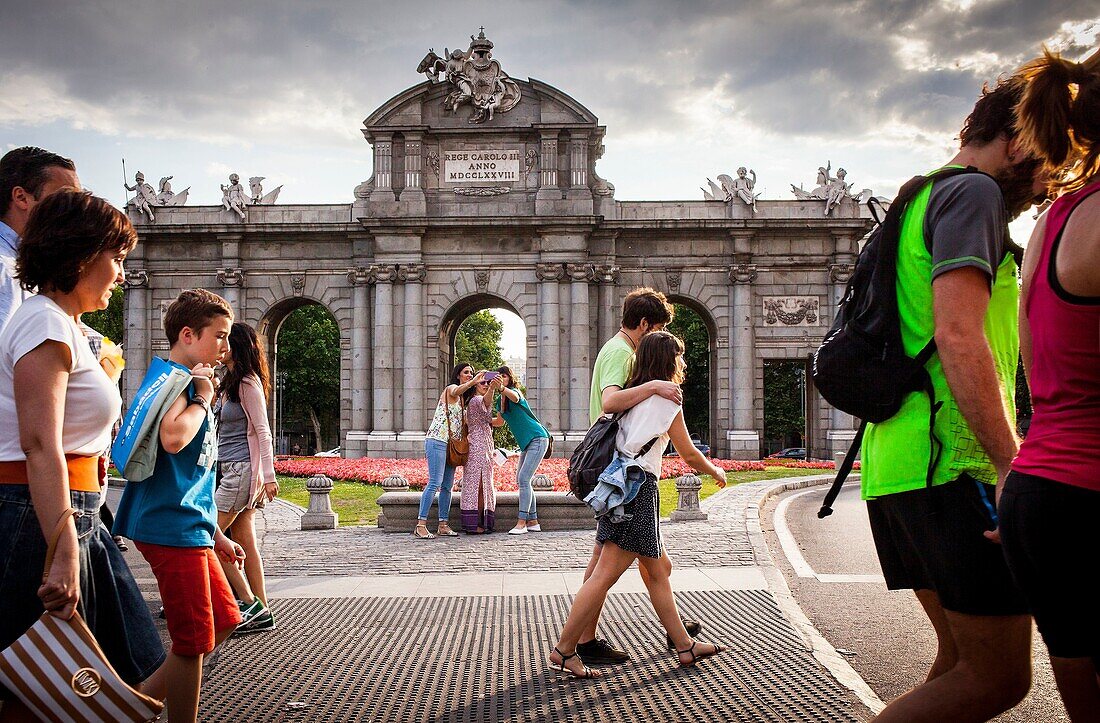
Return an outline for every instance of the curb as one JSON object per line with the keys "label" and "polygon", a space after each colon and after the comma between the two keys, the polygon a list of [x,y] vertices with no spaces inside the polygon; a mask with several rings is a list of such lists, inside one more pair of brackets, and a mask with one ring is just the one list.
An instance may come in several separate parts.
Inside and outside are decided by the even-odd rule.
{"label": "curb", "polygon": [[761,511],[769,499],[783,493],[828,484],[833,480],[833,476],[815,476],[779,482],[766,488],[756,500],[747,504],[745,511],[745,521],[754,556],[765,577],[769,589],[783,613],[792,624],[814,656],[840,684],[849,689],[872,713],[878,714],[886,705],[849,663],[814,626],[794,598],[783,574],[776,564],[764,536],[761,521]]}

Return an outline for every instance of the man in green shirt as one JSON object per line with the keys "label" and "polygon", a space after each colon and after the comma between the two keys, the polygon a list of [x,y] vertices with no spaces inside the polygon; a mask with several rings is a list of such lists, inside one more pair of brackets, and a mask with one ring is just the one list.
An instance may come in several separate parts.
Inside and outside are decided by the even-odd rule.
{"label": "man in green shirt", "polygon": [[[627,410],[655,394],[682,404],[682,392],[679,386],[670,381],[653,381],[629,389],[625,389],[633,365],[635,349],[646,334],[663,329],[672,320],[674,311],[664,294],[650,288],[644,287],[632,290],[624,300],[621,327],[614,337],[604,344],[596,358],[593,371],[590,401],[590,416],[592,423],[603,414],[613,414]],[[576,650],[587,664],[621,663],[629,660],[629,654],[596,637],[598,613],[583,632]],[[600,556],[601,545],[597,542],[584,576],[585,581],[592,575]],[[648,578],[644,567],[639,566],[639,570],[648,587]],[[693,635],[698,631],[698,623],[688,631]]]}
{"label": "man in green shirt", "polygon": [[[909,205],[902,219],[897,264],[897,292],[902,339],[907,353],[913,357],[934,337],[938,351],[926,365],[935,391],[935,415],[925,392],[909,394],[897,415],[880,424],[869,424],[863,442],[862,492],[883,573],[889,589],[913,589],[935,630],[939,649],[925,682],[893,702],[878,716],[877,721],[985,721],[1016,705],[1030,688],[1030,619],[1025,602],[1013,582],[996,539],[995,494],[1019,446],[1013,429],[1015,377],[1019,346],[1017,328],[1017,266],[1006,224],[1043,190],[1036,178],[1037,164],[1020,148],[1015,129],[1015,107],[1021,96],[1021,84],[1012,77],[984,91],[960,133],[961,149],[948,164],[983,171],[930,182]],[[927,470],[932,459],[931,488]]]}

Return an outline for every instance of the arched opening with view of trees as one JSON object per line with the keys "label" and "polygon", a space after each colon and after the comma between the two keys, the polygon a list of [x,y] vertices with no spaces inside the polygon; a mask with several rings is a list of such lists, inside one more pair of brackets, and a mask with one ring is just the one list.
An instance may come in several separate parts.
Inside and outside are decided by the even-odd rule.
{"label": "arched opening with view of trees", "polygon": [[[454,365],[460,362],[470,364],[476,370],[494,370],[506,364],[515,373],[520,389],[526,391],[527,372],[526,365],[526,328],[520,316],[506,303],[494,297],[484,296],[454,309],[445,321],[440,333],[441,359],[445,360],[442,378],[447,379]],[[497,445],[506,448],[515,447],[515,440],[505,426],[495,429],[494,435]],[[513,342],[508,349],[508,341]],[[517,336],[520,341],[517,349]]]}
{"label": "arched opening with view of trees", "polygon": [[717,449],[717,441],[714,434],[715,426],[712,422],[717,411],[713,371],[716,367],[714,356],[715,350],[713,329],[707,314],[693,301],[672,296],[675,312],[673,320],[666,329],[684,341],[687,372],[683,387],[685,423],[690,434],[710,446],[711,450]]}
{"label": "arched opening with view of trees", "polygon": [[258,331],[266,341],[271,373],[272,393],[270,398],[272,429],[276,454],[312,454],[337,448],[341,441],[340,416],[341,383],[340,370],[340,331],[336,320],[323,305],[306,299],[288,299],[272,307],[261,322]]}
{"label": "arched opening with view of trees", "polygon": [[763,437],[761,443],[763,457],[788,448],[810,448],[806,409],[811,407],[807,402],[807,363],[803,360],[764,360],[763,365]]}

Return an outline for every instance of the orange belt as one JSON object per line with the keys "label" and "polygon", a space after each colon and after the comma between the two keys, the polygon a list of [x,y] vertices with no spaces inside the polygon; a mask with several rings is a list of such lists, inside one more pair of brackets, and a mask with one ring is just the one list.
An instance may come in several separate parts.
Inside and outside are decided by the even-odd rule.
{"label": "orange belt", "polygon": [[[100,456],[86,456],[66,455],[66,466],[68,471],[69,487],[70,491],[91,492],[99,492],[101,488]],[[0,463],[0,484],[29,484],[26,461],[7,461]]]}

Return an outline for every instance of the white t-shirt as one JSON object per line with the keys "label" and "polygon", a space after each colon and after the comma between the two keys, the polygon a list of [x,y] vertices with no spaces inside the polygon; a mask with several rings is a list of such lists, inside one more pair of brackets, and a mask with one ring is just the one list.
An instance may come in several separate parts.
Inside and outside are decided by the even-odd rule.
{"label": "white t-shirt", "polygon": [[659,438],[644,455],[634,460],[637,465],[660,479],[662,455],[669,442],[668,429],[683,407],[658,395],[653,395],[629,410],[620,421],[616,442],[617,450],[626,457],[632,457],[654,437]]}
{"label": "white t-shirt", "polygon": [[29,297],[18,309],[0,334],[0,461],[22,461],[26,459],[20,444],[13,385],[14,367],[21,358],[48,340],[66,344],[70,350],[71,365],[66,390],[62,437],[63,453],[92,456],[100,454],[110,446],[112,428],[120,412],[121,400],[118,388],[105,373],[90,348],[86,338],[74,320],[49,298],[43,295]]}

